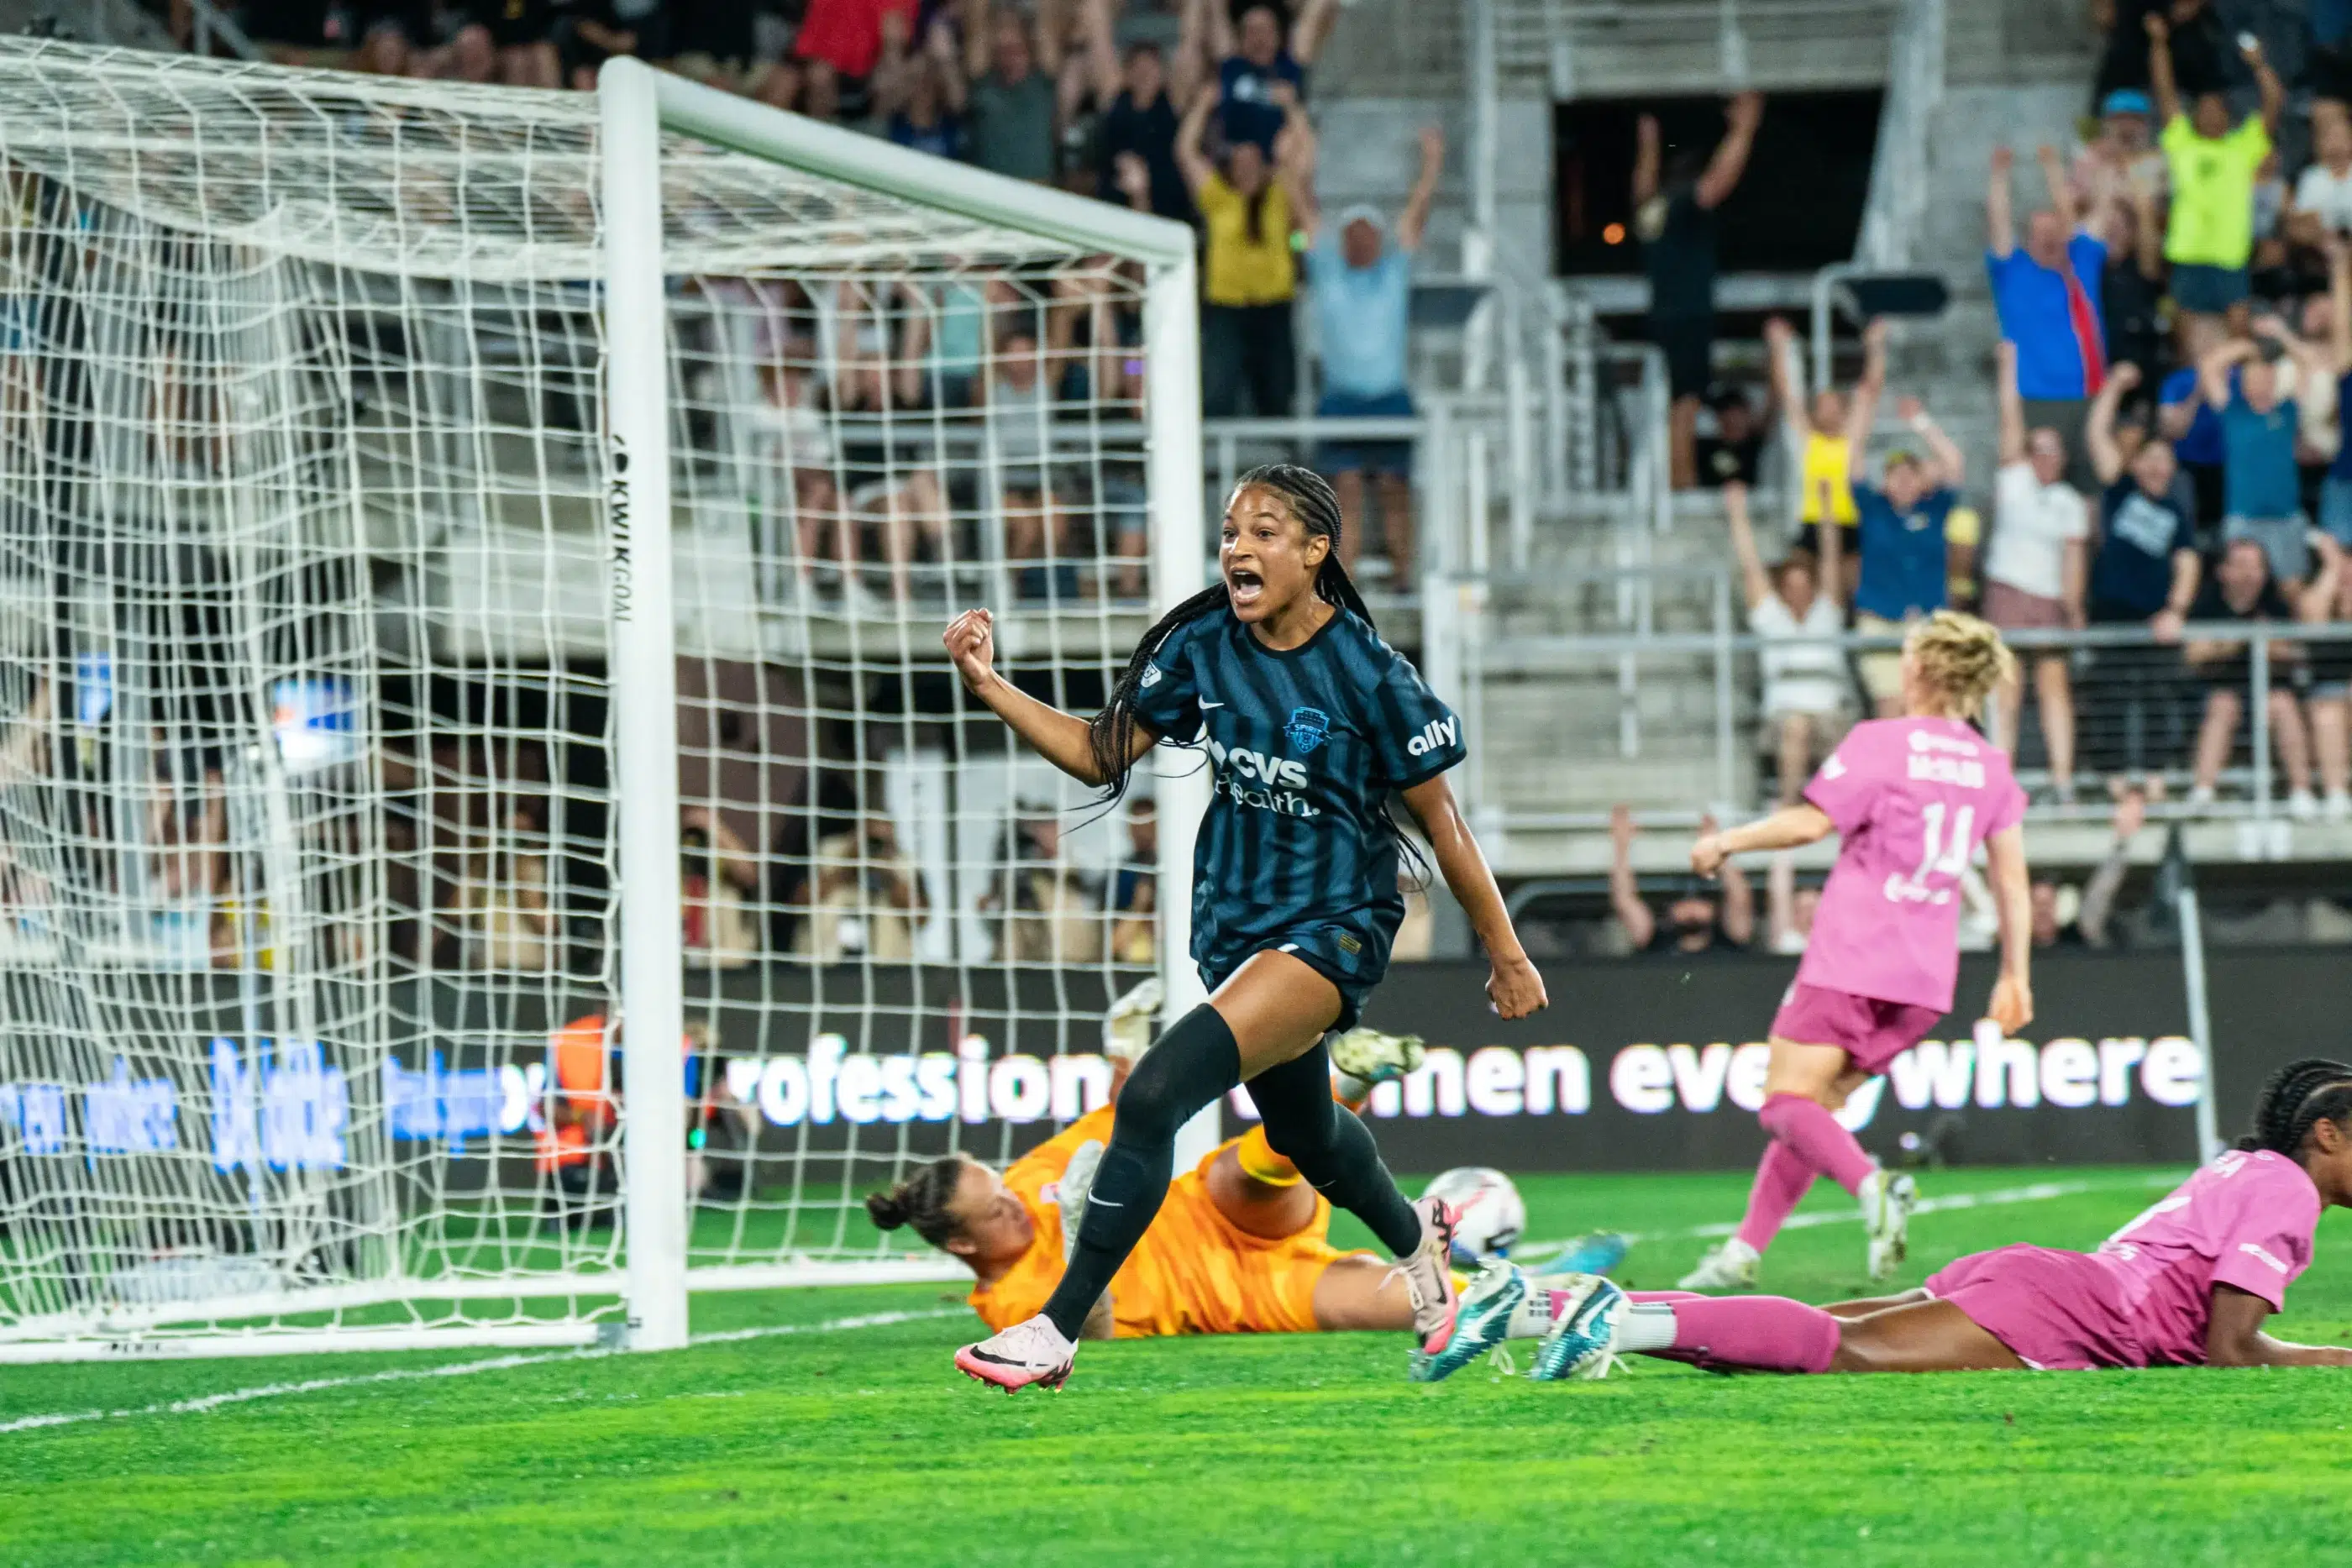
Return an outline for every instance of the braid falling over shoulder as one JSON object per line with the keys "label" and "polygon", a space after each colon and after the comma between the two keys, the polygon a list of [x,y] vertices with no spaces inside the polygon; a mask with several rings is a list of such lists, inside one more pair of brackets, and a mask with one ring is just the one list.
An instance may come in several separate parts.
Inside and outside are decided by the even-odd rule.
{"label": "braid falling over shoulder", "polygon": [[[1089,723],[1090,749],[1097,772],[1105,780],[1105,802],[1114,802],[1124,795],[1131,772],[1135,723],[1134,706],[1146,673],[1162,647],[1181,628],[1228,607],[1227,591],[1221,582],[1187,598],[1153,624],[1139,642],[1103,709]],[[1345,521],[1335,490],[1320,474],[1297,464],[1270,464],[1248,470],[1236,480],[1234,491],[1257,486],[1280,493],[1309,535],[1329,538],[1332,547],[1318,569],[1315,585],[1318,596],[1372,624],[1372,616],[1338,556]]]}

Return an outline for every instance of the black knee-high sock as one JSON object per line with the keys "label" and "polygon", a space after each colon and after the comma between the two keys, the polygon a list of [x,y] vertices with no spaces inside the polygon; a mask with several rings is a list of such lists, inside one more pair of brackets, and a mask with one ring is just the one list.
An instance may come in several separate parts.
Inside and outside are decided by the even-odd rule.
{"label": "black knee-high sock", "polygon": [[1044,1312],[1065,1336],[1075,1341],[1090,1311],[1158,1213],[1171,1178],[1174,1140],[1179,1130],[1195,1113],[1232,1089],[1239,1079],[1238,1048],[1230,1028],[1212,1008],[1203,1003],[1170,1028],[1134,1067],[1117,1101],[1112,1134],[1097,1168],[1074,1252]]}
{"label": "black knee-high sock", "polygon": [[1396,1257],[1404,1257],[1421,1243],[1421,1220],[1380,1157],[1374,1139],[1359,1116],[1333,1101],[1327,1046],[1320,1042],[1305,1055],[1251,1078],[1246,1087],[1261,1113],[1269,1146],[1291,1160],[1308,1182],[1333,1204],[1360,1217]]}

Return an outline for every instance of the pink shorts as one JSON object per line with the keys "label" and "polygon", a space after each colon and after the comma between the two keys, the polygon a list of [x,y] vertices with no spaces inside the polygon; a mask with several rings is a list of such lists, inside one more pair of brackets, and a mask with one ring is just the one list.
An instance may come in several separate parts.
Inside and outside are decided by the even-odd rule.
{"label": "pink shorts", "polygon": [[1801,982],[1791,985],[1770,1027],[1771,1036],[1800,1044],[1835,1046],[1845,1051],[1854,1067],[1873,1076],[1883,1073],[1895,1058],[1921,1040],[1940,1019],[1944,1013],[1933,1008],[1879,999]]}
{"label": "pink shorts", "polygon": [[1925,1289],[1935,1299],[1948,1301],[2032,1368],[2047,1370],[2074,1370],[2147,1364],[2133,1336],[2116,1278],[2094,1254],[2014,1244],[1996,1250],[1963,1257],[1927,1279]]}

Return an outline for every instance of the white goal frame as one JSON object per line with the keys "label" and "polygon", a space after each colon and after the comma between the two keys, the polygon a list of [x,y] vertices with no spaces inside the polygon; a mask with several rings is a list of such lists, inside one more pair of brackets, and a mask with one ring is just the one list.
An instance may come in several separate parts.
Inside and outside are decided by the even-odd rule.
{"label": "white goal frame", "polygon": [[[692,1264],[687,1086],[679,1068],[691,973],[683,942],[679,615],[673,574],[698,570],[673,543],[674,506],[694,507],[690,455],[673,453],[673,435],[694,396],[678,386],[668,282],[702,269],[689,255],[697,161],[721,151],[859,195],[1027,242],[1068,262],[1111,257],[1133,304],[1132,268],[1141,268],[1143,482],[1150,608],[1161,612],[1207,585],[1195,238],[1188,225],[933,157],[727,94],[622,57],[603,67],[593,108],[580,98],[499,89],[499,113],[566,150],[543,185],[527,172],[519,188],[564,203],[568,313],[601,315],[603,361],[579,360],[580,380],[601,376],[602,429],[568,427],[578,455],[561,495],[602,540],[602,591],[568,617],[590,637],[601,625],[611,752],[609,839],[615,878],[595,917],[609,944],[597,1002],[618,1032],[623,1092],[617,1128],[618,1238],[591,1259],[506,1262],[470,1272],[408,1272],[395,1251],[389,1271],[326,1281],[260,1281],[241,1292],[142,1301],[96,1315],[79,1301],[0,1322],[0,1364],[268,1355],[472,1346],[667,1350],[688,1343],[690,1291],[957,1279],[953,1260],[900,1252],[844,1258],[839,1248]],[[441,89],[328,73],[27,45],[6,51],[16,68],[52,47],[64,79],[121,67],[217,90],[176,100],[189,115],[243,93],[342,99],[384,92],[399,109],[468,114]],[[1196,825],[1210,804],[1206,770],[1180,764],[1157,779],[1157,967],[1171,1017],[1204,998],[1190,955]],[[310,261],[320,246],[379,242],[380,231],[280,235],[249,214],[226,212],[223,240]],[[280,800],[251,847],[285,857],[295,841]],[[1218,1136],[1213,1104],[1183,1131],[1178,1154],[1195,1161]],[[791,226],[737,232],[736,251],[794,249]],[[37,112],[0,151],[58,144]],[[405,252],[387,258],[386,273],[442,274]],[[303,496],[340,507],[339,483],[304,481]],[[409,1322],[368,1321],[368,1309],[409,1303]],[[511,1309],[570,1299],[568,1316],[533,1316]],[[368,493],[353,467],[350,497],[355,516]],[[110,152],[144,147],[133,137],[107,141]],[[577,287],[602,275],[601,301]]]}
{"label": "white goal frame", "polygon": [[[668,374],[662,209],[662,138],[665,131],[1017,232],[1116,254],[1146,266],[1147,482],[1153,523],[1150,559],[1155,600],[1164,609],[1205,585],[1195,239],[1187,225],[942,160],[725,93],[620,57],[604,64],[598,78],[604,213],[608,591],[615,728],[623,1074],[630,1089],[624,1126],[627,1345],[656,1351],[687,1343],[688,1290],[700,1284],[688,1270],[683,1093],[675,1048],[685,1023],[677,917],[680,898],[675,618],[673,614]],[[1159,781],[1159,940],[1168,1015],[1187,1011],[1203,994],[1189,956],[1194,831],[1209,799],[1205,772],[1183,768]],[[708,1288],[744,1288],[887,1278],[892,1266],[785,1263],[710,1269]],[[1187,1128],[1178,1156],[1196,1158],[1216,1136],[1214,1106]]]}

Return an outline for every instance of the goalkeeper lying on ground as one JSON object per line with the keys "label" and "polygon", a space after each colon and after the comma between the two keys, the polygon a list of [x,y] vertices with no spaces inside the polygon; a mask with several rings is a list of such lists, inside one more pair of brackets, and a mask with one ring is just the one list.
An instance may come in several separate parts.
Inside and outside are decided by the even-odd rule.
{"label": "goalkeeper lying on ground", "polygon": [[[1173,1183],[1163,1208],[1087,1321],[1086,1338],[1141,1337],[1187,1333],[1410,1329],[1412,1306],[1391,1263],[1368,1252],[1341,1252],[1326,1239],[1332,1208],[1255,1129],[1217,1147]],[[1003,1175],[962,1155],[946,1156],[867,1202],[869,1215],[885,1230],[905,1226],[970,1266],[978,1281],[969,1301],[991,1328],[1000,1330],[1036,1314],[1058,1280],[1112,1116],[1107,1104],[1013,1163]],[[1335,1093],[1359,1104],[1376,1082],[1405,1072],[1418,1059],[1420,1041],[1359,1029],[1334,1041]],[[1115,1099],[1132,1061],[1148,1044],[1157,988],[1122,998],[1108,1030]],[[1551,1327],[1548,1291],[1532,1291],[1507,1329],[1507,1337],[1538,1337]]]}

